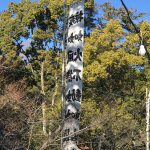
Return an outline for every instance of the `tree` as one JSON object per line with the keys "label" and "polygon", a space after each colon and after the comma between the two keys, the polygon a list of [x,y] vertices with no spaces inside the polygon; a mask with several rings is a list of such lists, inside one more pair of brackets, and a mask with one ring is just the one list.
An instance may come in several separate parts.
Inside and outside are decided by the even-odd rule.
{"label": "tree", "polygon": [[[14,3],[10,3],[8,10],[5,11],[0,14],[0,52],[1,56],[0,60],[1,62],[0,66],[2,76],[0,85],[3,87],[1,91],[2,97],[5,97],[7,92],[8,92],[7,87],[16,82],[19,84],[20,81],[25,86],[24,90],[26,91],[25,95],[21,101],[26,101],[26,105],[34,104],[33,112],[31,110],[31,118],[27,117],[29,131],[25,139],[29,141],[23,145],[29,149],[39,149],[46,138],[50,139],[53,133],[57,132],[60,136],[60,121],[58,121],[60,118],[60,111],[61,107],[60,102],[60,95],[61,91],[60,87],[61,81],[61,49],[62,31],[63,5],[63,1],[58,1],[50,0],[42,0],[38,2],[32,2],[29,0],[23,0],[18,4]],[[10,107],[15,107],[21,104],[15,104],[13,99],[10,101],[14,104]],[[43,119],[43,126],[44,132],[42,134],[42,121]],[[86,3],[90,6],[91,0]],[[15,147],[16,146],[14,142],[13,143],[9,142]],[[68,1],[68,5],[74,1]],[[41,105],[43,106],[42,113],[41,112]],[[8,108],[8,103],[4,102]],[[23,106],[26,108],[29,106]],[[4,145],[6,143],[1,143]],[[55,125],[52,123],[55,122]]]}
{"label": "tree", "polygon": [[[20,4],[10,3],[9,8],[0,14],[0,77],[0,117],[2,121],[0,121],[0,147],[14,148],[21,147],[28,149],[60,149],[61,102],[60,98],[61,92],[61,45],[62,35],[63,1],[43,0],[36,2],[31,2],[28,0],[23,0]],[[137,55],[140,42],[139,38],[128,21],[128,19],[122,8],[117,9],[108,3],[103,4],[99,9],[104,10],[104,15],[99,17],[98,22],[96,22],[95,9],[93,0],[86,2],[86,15],[88,19],[86,19],[86,34],[84,54],[84,80],[83,97],[81,119],[81,131],[79,135],[79,146],[90,144],[96,150],[100,147],[102,150],[115,149],[144,149],[144,144],[145,110],[145,86],[149,87],[149,66],[146,58]],[[146,43],[148,51],[150,47],[150,26],[149,22],[144,21],[137,24]],[[136,14],[135,11],[130,10],[131,18],[136,20],[144,14]],[[67,6],[75,1],[67,1]],[[41,109],[44,105],[43,114]]]}

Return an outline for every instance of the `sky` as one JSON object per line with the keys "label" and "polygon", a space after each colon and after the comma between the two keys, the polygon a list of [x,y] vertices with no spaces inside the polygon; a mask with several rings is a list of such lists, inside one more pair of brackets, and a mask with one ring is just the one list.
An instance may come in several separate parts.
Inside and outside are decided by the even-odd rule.
{"label": "sky", "polygon": [[[150,0],[123,0],[128,9],[131,8],[136,9],[138,13],[139,12],[146,13],[146,16],[142,18],[144,19],[142,20],[148,20],[150,23]],[[108,2],[108,1],[112,3],[114,5],[112,6],[118,7],[122,7],[122,5],[120,1],[121,0],[95,0],[95,3],[103,4],[104,2]]]}
{"label": "sky", "polygon": [[0,0],[0,11],[6,10],[7,9],[10,2],[14,2],[17,3],[21,1],[22,0]]}
{"label": "sky", "polygon": [[[124,0],[125,5],[126,3],[127,8],[131,8],[135,9],[139,12],[144,12],[148,14],[144,17],[143,16],[143,20],[148,20],[150,23],[150,0]],[[11,2],[19,3],[22,0],[0,0],[0,12],[7,9],[8,8],[8,4]],[[95,3],[103,4],[104,2],[108,2],[108,1],[112,3],[115,7],[120,7],[122,6],[120,0],[95,0]]]}

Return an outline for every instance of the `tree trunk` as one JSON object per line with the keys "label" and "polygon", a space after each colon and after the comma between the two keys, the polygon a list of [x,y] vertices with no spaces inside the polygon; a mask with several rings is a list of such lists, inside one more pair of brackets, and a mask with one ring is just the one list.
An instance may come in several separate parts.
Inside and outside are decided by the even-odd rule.
{"label": "tree trunk", "polygon": [[101,137],[99,135],[98,144],[98,150],[101,150]]}
{"label": "tree trunk", "polygon": [[52,99],[52,107],[54,105],[57,93],[58,89],[58,66],[59,58],[58,60],[59,52],[57,52],[57,59],[56,66],[55,79],[56,84],[54,89],[54,93]]}
{"label": "tree trunk", "polygon": [[[46,135],[47,135],[46,128],[46,107],[45,100],[43,100],[42,103],[42,109],[43,121],[42,119],[43,123],[43,134]],[[43,96],[44,97],[45,96],[44,85],[44,62],[42,62],[41,67],[41,93]]]}

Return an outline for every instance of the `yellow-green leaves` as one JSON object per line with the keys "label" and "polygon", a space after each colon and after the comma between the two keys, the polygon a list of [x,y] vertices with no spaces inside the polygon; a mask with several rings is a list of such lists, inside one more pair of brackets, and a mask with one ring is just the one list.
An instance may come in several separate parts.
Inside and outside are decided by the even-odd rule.
{"label": "yellow-green leaves", "polygon": [[[124,68],[124,66],[131,66],[137,64],[142,64],[143,62],[143,58],[139,56],[137,56],[133,54],[129,54],[126,50],[126,39],[123,39],[124,35],[125,35],[123,30],[118,20],[110,20],[110,21],[106,26],[104,29],[100,30],[101,29],[96,29],[92,32],[90,37],[88,37],[85,41],[85,47],[84,52],[85,66],[84,73],[86,81],[91,82],[89,81],[94,81],[99,78],[103,78],[101,79],[107,78],[110,73],[108,69],[111,68],[115,69]],[[133,35],[131,40],[134,44],[137,39],[137,35]],[[127,37],[127,41],[130,42],[129,38]],[[122,43],[123,44],[123,48],[121,48]]]}
{"label": "yellow-green leaves", "polygon": [[123,35],[123,30],[121,24],[120,25],[119,20],[110,20],[109,22],[103,30],[104,34],[104,36],[105,34],[107,38],[105,38],[109,40],[107,41],[114,41],[114,43],[117,39],[118,41],[122,39]]}
{"label": "yellow-green leaves", "polygon": [[106,26],[104,29],[100,30],[101,29],[96,29],[92,32],[90,37],[88,37],[85,41],[85,45],[84,58],[85,58],[87,63],[89,63],[91,59],[95,59],[99,54],[105,52],[105,51],[116,50],[119,45],[120,42],[124,35],[123,35],[124,33],[122,28],[118,20],[110,20],[110,21]]}
{"label": "yellow-green leaves", "polygon": [[98,78],[107,78],[107,77],[109,73],[107,69],[112,67],[116,69],[123,68],[125,66],[131,66],[137,64],[142,64],[143,62],[143,61],[142,57],[129,54],[122,50],[119,50],[115,52],[113,51],[107,51],[98,55],[97,56],[96,60],[92,60],[94,61],[86,67],[84,71],[86,78],[87,81],[94,81]]}

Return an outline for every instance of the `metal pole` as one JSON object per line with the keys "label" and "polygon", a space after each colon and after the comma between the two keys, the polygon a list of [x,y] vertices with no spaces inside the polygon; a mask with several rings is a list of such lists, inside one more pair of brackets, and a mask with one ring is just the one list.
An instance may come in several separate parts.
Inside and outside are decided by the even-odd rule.
{"label": "metal pole", "polygon": [[150,91],[147,90],[147,87],[146,89],[146,150],[149,150],[149,119],[150,113],[149,115],[150,111],[149,109],[150,107]]}

